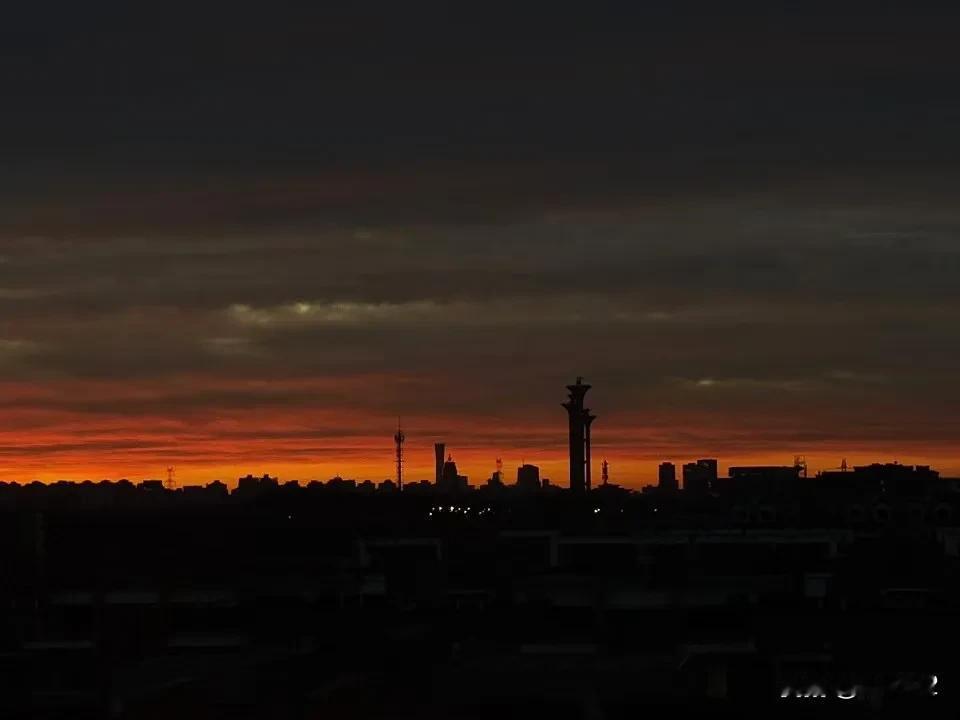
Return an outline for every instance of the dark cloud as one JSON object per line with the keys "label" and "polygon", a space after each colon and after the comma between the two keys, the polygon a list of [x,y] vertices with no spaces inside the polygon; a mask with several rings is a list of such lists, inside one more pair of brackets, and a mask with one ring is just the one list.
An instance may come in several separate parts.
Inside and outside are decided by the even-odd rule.
{"label": "dark cloud", "polygon": [[[438,432],[460,418],[499,418],[530,446],[555,447],[548,431],[517,428],[516,417],[549,418],[542,406],[569,377],[583,373],[595,380],[612,447],[634,444],[640,428],[662,448],[710,441],[701,421],[724,425],[722,447],[772,448],[842,439],[950,443],[960,345],[960,214],[957,210],[960,98],[951,9],[880,3],[843,5],[694,2],[540,12],[374,3],[177,12],[64,6],[53,14],[20,4],[0,30],[4,111],[0,120],[0,373],[13,383],[116,382],[116,394],[8,398],[0,404],[36,433],[62,416],[126,419],[142,411],[158,419],[248,412],[297,413],[319,405],[374,413],[423,412],[425,426]],[[169,441],[89,438],[78,444],[63,436],[38,439],[33,454],[159,450]],[[262,438],[297,441],[290,458],[316,450],[306,429],[284,428]],[[362,418],[322,432],[349,455]],[[220,427],[206,437],[227,458],[243,433]],[[346,390],[305,391],[298,383],[318,377],[343,382]],[[124,394],[128,383],[154,384],[152,397]],[[472,442],[495,444],[498,433],[472,427]],[[251,388],[250,378],[291,384]],[[171,383],[193,377],[188,393]],[[218,376],[233,386],[203,387]]]}

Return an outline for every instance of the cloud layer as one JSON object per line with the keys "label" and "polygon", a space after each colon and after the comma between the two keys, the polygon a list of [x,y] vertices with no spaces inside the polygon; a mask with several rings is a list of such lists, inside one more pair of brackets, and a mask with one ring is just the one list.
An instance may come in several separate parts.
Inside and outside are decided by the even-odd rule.
{"label": "cloud layer", "polygon": [[754,2],[739,8],[649,3],[621,14],[527,15],[464,17],[391,8],[299,10],[210,18],[63,17],[54,25],[24,7],[5,34],[8,110],[0,120],[0,382],[0,478],[160,475],[172,463],[186,482],[268,469],[303,478],[342,473],[378,478],[390,475],[390,438],[398,414],[409,428],[412,471],[430,477],[432,441],[445,438],[475,480],[491,472],[494,457],[540,462],[555,479],[564,475],[563,385],[580,373],[594,383],[595,441],[627,485],[650,481],[655,461],[716,454],[725,459],[788,462],[799,452],[823,468],[843,457],[932,461],[959,475],[956,368],[960,357],[960,212],[957,208],[957,67],[944,11],[822,11],[815,2],[788,14]]}

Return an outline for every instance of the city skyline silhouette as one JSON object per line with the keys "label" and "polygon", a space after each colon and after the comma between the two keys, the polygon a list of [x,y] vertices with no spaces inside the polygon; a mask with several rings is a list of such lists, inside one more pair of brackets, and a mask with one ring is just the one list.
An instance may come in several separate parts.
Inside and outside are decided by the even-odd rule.
{"label": "city skyline silhouette", "polygon": [[[181,484],[203,484],[216,480],[235,486],[236,478],[254,471],[302,481],[325,480],[335,476],[376,482],[395,476],[395,460],[391,437],[366,437],[367,446],[345,450],[332,441],[329,446],[306,431],[315,460],[310,459],[310,451],[296,449],[293,462],[277,451],[249,451],[250,460],[221,463],[214,457],[196,466],[179,461],[185,454],[172,444],[166,457],[174,464],[155,468],[134,465],[130,471],[112,471],[106,467],[97,474],[63,473],[37,465],[41,472],[34,474],[11,463],[0,470],[0,481],[27,482],[38,480],[46,482],[161,478],[168,467],[176,467]],[[506,458],[505,465],[512,470],[528,461],[538,465],[547,477],[566,478],[569,452],[562,428],[562,417],[558,413],[552,426],[537,428],[539,444],[515,445],[507,434],[499,444],[493,444],[498,436],[486,437],[488,444],[481,448],[467,428],[455,434],[438,432],[435,427],[421,431],[416,413],[405,416],[404,429],[411,442],[406,446],[404,464],[407,477],[416,481],[432,479],[435,471],[434,445],[439,441],[455,452],[463,474],[481,482],[495,470],[496,458]],[[818,449],[811,453],[799,439],[797,445],[756,450],[746,441],[726,450],[720,465],[785,465],[798,456],[803,456],[811,472],[837,469],[842,464],[900,463],[906,465],[935,465],[947,476],[960,476],[955,455],[932,456],[908,444],[901,449],[885,446],[882,452],[837,446],[833,452]],[[634,444],[623,438],[622,428],[608,428],[606,413],[594,443],[598,448],[589,468],[598,478],[601,461],[612,460],[619,485],[636,489],[657,484],[657,467],[666,460],[680,464],[696,457],[721,454],[710,450],[724,446],[705,438],[701,446],[661,444]],[[189,434],[181,436],[184,446],[192,445]],[[263,434],[270,437],[270,428],[263,428]],[[258,434],[251,432],[251,441]]]}
{"label": "city skyline silhouette", "polygon": [[9,3],[0,26],[0,712],[1,720],[489,720],[632,720],[650,717],[960,717],[960,166],[960,7],[940,2],[650,0],[619,4],[330,2],[307,3]]}
{"label": "city skyline silhouette", "polygon": [[960,478],[945,477],[929,466],[892,463],[849,464],[810,475],[806,459],[797,455],[791,465],[730,466],[725,474],[715,457],[658,466],[658,484],[636,492],[612,482],[606,460],[595,485],[588,470],[595,414],[586,404],[592,385],[580,377],[567,386],[568,475],[548,480],[534,464],[523,463],[512,480],[501,461],[483,485],[469,485],[447,444],[434,445],[435,482],[404,477],[406,430],[401,420],[394,433],[396,477],[377,484],[338,477],[304,484],[248,473],[235,484],[177,485],[175,467],[167,468],[167,481],[1,484],[0,596],[10,611],[0,630],[0,670],[15,682],[0,702],[21,717],[75,717],[90,713],[135,718],[202,710],[207,717],[263,716],[302,717],[306,710],[334,717],[490,717],[528,707],[553,714],[563,705],[576,718],[645,710],[786,713],[816,709],[896,713],[905,708],[948,716],[960,704],[954,648],[960,553]]}
{"label": "city skyline silhouette", "polygon": [[[656,476],[641,483],[611,482],[610,463],[606,454],[595,462],[591,453],[593,421],[597,418],[586,405],[586,394],[594,387],[578,375],[574,384],[567,385],[568,399],[562,405],[568,416],[568,437],[567,456],[564,464],[549,463],[544,467],[524,455],[516,466],[516,482],[512,483],[503,468],[513,469],[498,455],[489,476],[475,475],[472,484],[463,462],[458,466],[453,454],[454,443],[433,442],[433,491],[456,492],[485,487],[489,489],[530,486],[530,473],[534,473],[533,485],[536,489],[569,490],[572,496],[583,497],[602,484],[628,491],[651,489],[705,492],[717,490],[723,483],[723,470],[727,468],[730,478],[757,472],[770,476],[771,483],[788,485],[795,480],[834,476],[839,472],[842,478],[851,468],[855,473],[870,468],[930,469],[930,463],[893,461],[873,458],[864,463],[844,456],[839,463],[826,467],[812,466],[805,455],[794,455],[792,465],[781,462],[744,463],[736,457],[724,462],[717,458],[691,460],[673,457],[657,459]],[[407,446],[408,426],[398,417],[396,431],[393,436],[393,475],[381,481],[357,476],[350,472],[337,472],[330,478],[282,478],[286,485],[331,486],[379,488],[385,491],[403,492],[404,483],[422,491],[432,485],[430,479],[422,473],[422,464],[417,457],[422,450],[415,444]],[[179,485],[218,487],[243,490],[244,482],[253,483],[258,476],[249,472],[238,479],[219,477],[208,483],[191,482],[190,473],[180,468],[180,477],[187,475],[187,483],[177,483],[177,466],[166,467],[167,480],[162,485],[172,491]],[[602,482],[595,484],[591,481],[594,463],[599,466]],[[142,487],[162,484],[156,478],[141,478]],[[279,478],[268,471],[263,473],[262,480],[276,484]],[[99,478],[101,483],[116,480],[129,483],[130,478]],[[85,478],[77,482],[89,483],[95,478]],[[935,475],[950,477],[937,469]],[[547,471],[554,471],[552,483]],[[62,483],[70,479],[61,478],[54,482]]]}

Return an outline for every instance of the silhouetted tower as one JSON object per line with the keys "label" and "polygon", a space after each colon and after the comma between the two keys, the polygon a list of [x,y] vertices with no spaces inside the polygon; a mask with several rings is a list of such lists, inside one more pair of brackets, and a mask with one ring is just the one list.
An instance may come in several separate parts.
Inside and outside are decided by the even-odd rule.
{"label": "silhouetted tower", "polygon": [[797,470],[798,476],[804,478],[808,478],[807,469],[807,463],[804,456],[798,455],[794,459],[794,466]]}
{"label": "silhouetted tower", "polygon": [[843,472],[847,472],[848,468],[848,464],[846,458],[843,458],[840,466],[840,470]]}
{"label": "silhouetted tower", "polygon": [[592,472],[591,449],[590,429],[593,421],[597,418],[589,413],[589,409],[584,409],[584,431],[585,439],[584,443],[585,449],[585,485],[588,492],[592,489]]}
{"label": "silhouetted tower", "polygon": [[435,484],[439,487],[442,481],[445,458],[445,443],[435,443]]}
{"label": "silhouetted tower", "polygon": [[576,384],[567,386],[569,397],[568,401],[561,405],[567,409],[569,420],[569,450],[570,472],[570,489],[575,494],[584,494],[589,488],[589,467],[588,463],[590,455],[589,436],[589,425],[595,419],[583,405],[585,395],[591,386],[583,383],[583,377],[577,377]]}
{"label": "silhouetted tower", "polygon": [[167,468],[167,479],[165,485],[167,490],[173,490],[176,488],[175,473],[175,468],[171,466]]}
{"label": "silhouetted tower", "polygon": [[398,430],[394,437],[396,449],[396,480],[398,490],[402,491],[403,487],[403,445],[405,441],[405,436],[401,427],[400,419],[398,417]]}
{"label": "silhouetted tower", "polygon": [[501,458],[497,456],[495,466],[496,464],[496,474],[499,482],[503,483],[504,480],[503,475],[503,463]]}
{"label": "silhouetted tower", "polygon": [[601,475],[602,485],[604,486],[608,485],[609,479],[609,467],[608,463],[605,458],[602,462],[601,471]]}

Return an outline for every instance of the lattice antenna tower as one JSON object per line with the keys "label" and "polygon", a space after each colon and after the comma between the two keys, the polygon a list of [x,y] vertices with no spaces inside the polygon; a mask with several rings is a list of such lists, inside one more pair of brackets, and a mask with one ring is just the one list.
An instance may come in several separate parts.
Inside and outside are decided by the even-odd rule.
{"label": "lattice antenna tower", "polygon": [[394,438],[396,450],[396,475],[397,485],[399,490],[403,490],[403,445],[405,441],[405,436],[402,430],[400,418],[398,416],[398,428]]}

